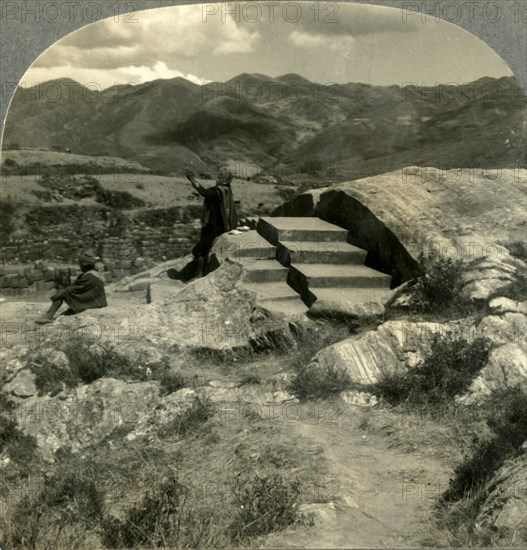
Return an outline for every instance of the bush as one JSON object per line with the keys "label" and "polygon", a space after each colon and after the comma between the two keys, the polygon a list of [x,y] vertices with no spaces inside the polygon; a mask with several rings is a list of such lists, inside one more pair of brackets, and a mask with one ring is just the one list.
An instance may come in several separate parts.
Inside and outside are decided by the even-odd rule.
{"label": "bush", "polygon": [[428,406],[438,406],[446,404],[456,396],[467,389],[474,378],[487,362],[491,346],[489,340],[484,338],[478,338],[471,342],[453,335],[434,334],[432,338],[430,355],[425,359],[422,365],[401,373],[386,373],[380,379],[370,390],[392,405],[404,404],[413,409],[420,409],[432,412],[433,408],[428,409]]}
{"label": "bush", "polygon": [[523,241],[515,241],[505,245],[508,249],[512,256],[521,260],[527,264],[527,244]]}
{"label": "bush", "polygon": [[266,535],[274,531],[281,530],[293,524],[296,519],[296,511],[300,496],[300,485],[298,481],[285,481],[281,475],[276,473],[268,476],[261,477],[257,476],[247,480],[239,480],[235,487],[235,499],[238,505],[238,514],[231,526],[232,538],[238,540],[256,536]]}
{"label": "bush", "polygon": [[436,313],[462,309],[469,304],[462,296],[462,290],[464,285],[463,274],[465,269],[463,261],[439,257],[433,254],[427,256],[422,254],[419,258],[420,270],[424,273],[411,288],[410,302],[409,307],[411,311],[418,313]]}
{"label": "bush", "polygon": [[297,372],[288,389],[293,394],[300,399],[317,398],[326,398],[339,393],[350,388],[352,384],[350,377],[346,371],[334,365],[326,364],[322,366],[318,364],[313,363],[311,364],[299,364],[297,367]]}
{"label": "bush", "polygon": [[[77,548],[88,530],[94,530],[103,518],[104,495],[96,485],[92,477],[76,470],[70,470],[46,479],[40,491],[24,496],[14,508],[12,517],[14,529],[12,536],[13,548],[25,548],[36,550],[41,548],[64,547]],[[56,543],[61,535],[66,547]],[[46,540],[53,541],[52,546],[47,546]]]}
{"label": "bush", "polygon": [[40,395],[48,393],[55,394],[61,391],[66,387],[74,387],[81,383],[88,384],[100,378],[107,376],[129,380],[145,381],[150,378],[159,380],[164,390],[183,387],[185,381],[177,375],[169,373],[169,365],[165,359],[154,365],[149,365],[150,370],[154,373],[151,377],[145,365],[141,364],[140,356],[137,361],[133,361],[127,356],[122,354],[109,343],[101,343],[88,337],[77,336],[64,341],[58,346],[65,354],[68,360],[68,366],[60,367],[52,363],[48,357],[37,352],[28,364],[36,376],[35,383]]}

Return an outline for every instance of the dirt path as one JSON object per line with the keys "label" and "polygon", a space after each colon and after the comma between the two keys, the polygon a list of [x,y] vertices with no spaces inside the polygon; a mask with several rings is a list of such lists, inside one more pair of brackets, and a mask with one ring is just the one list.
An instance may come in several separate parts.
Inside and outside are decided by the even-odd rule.
{"label": "dirt path", "polygon": [[[339,418],[338,423],[315,424],[303,422],[291,424],[292,430],[306,440],[325,449],[324,454],[328,469],[324,496],[335,503],[335,513],[323,505],[327,512],[312,528],[298,528],[293,532],[273,535],[267,542],[269,546],[320,548],[381,547],[414,547],[423,545],[423,540],[429,535],[432,524],[431,514],[434,503],[439,495],[446,488],[453,466],[444,458],[435,457],[428,453],[410,453],[387,447],[386,439],[378,435],[369,435],[358,428],[358,419],[351,414]],[[357,417],[363,412],[357,409]]]}

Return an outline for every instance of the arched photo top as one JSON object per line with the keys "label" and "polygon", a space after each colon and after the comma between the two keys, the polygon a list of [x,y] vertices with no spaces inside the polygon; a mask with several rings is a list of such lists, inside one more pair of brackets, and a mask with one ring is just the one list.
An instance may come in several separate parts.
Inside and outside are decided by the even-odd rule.
{"label": "arched photo top", "polygon": [[182,174],[189,166],[209,175],[223,163],[243,179],[261,173],[325,175],[329,182],[363,177],[396,169],[403,163],[457,166],[480,166],[490,161],[502,165],[518,164],[525,139],[525,99],[510,69],[495,52],[475,36],[453,24],[433,17],[423,18],[404,10],[370,5],[335,3],[210,3],[142,10],[128,17],[107,18],[70,34],[45,51],[25,74],[9,109],[2,150],[41,149],[91,156],[121,158],[163,174]]}

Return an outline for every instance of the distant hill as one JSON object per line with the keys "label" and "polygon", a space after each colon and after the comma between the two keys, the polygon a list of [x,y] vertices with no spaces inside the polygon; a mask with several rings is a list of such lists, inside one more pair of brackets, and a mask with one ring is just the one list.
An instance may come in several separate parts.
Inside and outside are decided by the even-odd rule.
{"label": "distant hill", "polygon": [[33,88],[17,89],[6,121],[3,149],[39,148],[85,155],[120,157],[134,161],[155,171],[181,173],[189,167],[207,170],[222,161],[233,166],[251,165],[247,173],[278,166],[287,174],[304,172],[341,179],[354,179],[399,168],[404,163],[429,165],[443,168],[496,166],[503,167],[526,166],[527,107],[515,78],[483,79],[460,87],[444,86],[422,89],[410,86],[403,89],[397,86],[380,87],[354,83],[322,86],[293,73],[274,78],[259,74],[242,74],[224,83],[214,82],[200,86],[181,78],[154,81],[138,85],[114,86],[100,92],[86,88],[68,78],[50,81]]}

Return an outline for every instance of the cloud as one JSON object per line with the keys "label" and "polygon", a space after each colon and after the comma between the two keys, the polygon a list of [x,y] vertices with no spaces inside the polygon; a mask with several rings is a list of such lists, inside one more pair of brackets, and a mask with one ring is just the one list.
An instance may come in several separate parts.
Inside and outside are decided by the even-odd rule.
{"label": "cloud", "polygon": [[[266,27],[270,34],[281,31],[289,33],[294,26],[296,31],[316,35],[361,37],[367,35],[385,33],[408,33],[418,31],[424,26],[415,18],[404,21],[402,9],[358,4],[327,2],[303,3],[285,3],[271,11],[268,2],[262,2],[262,7],[257,11],[248,7],[244,8],[244,3],[236,10],[218,12],[208,17],[212,20],[221,17],[237,22],[241,27],[249,29],[259,26],[263,31]],[[287,8],[291,4],[295,4],[295,9]],[[251,21],[257,18],[257,24]],[[255,3],[247,3],[248,6]]]}
{"label": "cloud", "polygon": [[352,36],[331,36],[320,34],[308,34],[310,33],[295,30],[289,34],[289,41],[294,45],[301,48],[328,48],[332,50],[348,50],[354,46],[357,40]]}
{"label": "cloud", "polygon": [[131,66],[141,67],[145,66],[153,68],[158,61],[170,66],[177,64],[177,61],[204,56],[221,56],[236,53],[246,53],[253,52],[255,46],[261,37],[257,31],[240,27],[232,19],[204,21],[201,4],[146,10],[135,13],[138,23],[126,23],[124,19],[116,22],[111,18],[91,24],[69,35],[45,51],[34,63],[35,68],[72,66],[82,68],[111,70]]}
{"label": "cloud", "polygon": [[[158,79],[168,79],[180,77],[199,85],[209,82],[193,74],[170,69],[164,62],[156,62],[153,67],[143,65],[139,66],[135,65],[125,66],[115,69],[99,69],[70,66],[63,67],[61,72],[81,84],[91,89],[101,90],[119,83],[138,84]],[[56,67],[38,67],[32,69],[25,74],[21,81],[21,85],[29,87],[58,77]]]}

